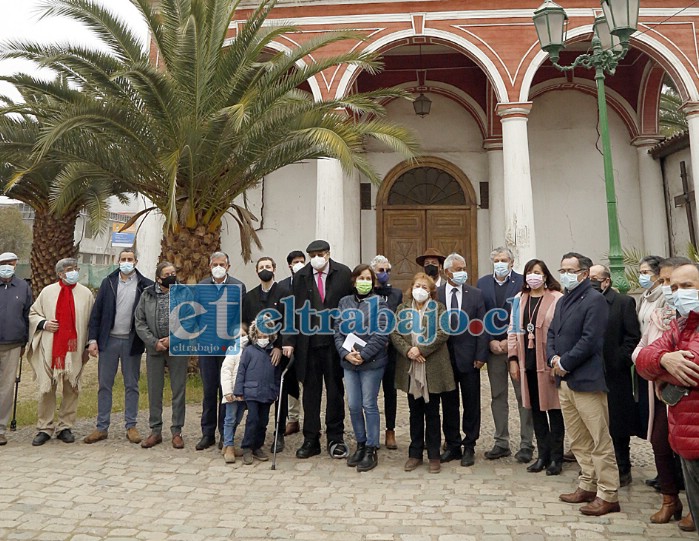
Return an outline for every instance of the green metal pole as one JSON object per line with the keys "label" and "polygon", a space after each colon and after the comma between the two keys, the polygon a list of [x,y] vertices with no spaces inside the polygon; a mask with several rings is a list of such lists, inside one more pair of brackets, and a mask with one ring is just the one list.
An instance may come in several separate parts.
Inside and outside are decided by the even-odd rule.
{"label": "green metal pole", "polygon": [[617,212],[617,205],[609,129],[607,111],[604,67],[596,66],[595,80],[597,87],[600,132],[602,143],[608,218],[609,238],[609,266],[611,273],[613,284],[620,292],[625,293],[629,290],[629,284],[626,278],[621,245]]}

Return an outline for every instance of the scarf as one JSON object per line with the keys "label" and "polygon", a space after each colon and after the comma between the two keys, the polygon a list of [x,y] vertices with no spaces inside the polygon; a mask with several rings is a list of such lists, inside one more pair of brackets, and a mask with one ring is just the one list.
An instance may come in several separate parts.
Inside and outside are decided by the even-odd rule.
{"label": "scarf", "polygon": [[54,335],[52,351],[52,369],[56,372],[65,370],[65,361],[67,352],[73,352],[77,351],[77,336],[76,323],[75,304],[72,290],[75,288],[75,284],[71,285],[67,285],[61,279],[60,283],[60,291],[57,302],[56,309],[56,319],[59,324],[58,330]]}
{"label": "scarf", "polygon": [[[416,399],[423,398],[425,403],[429,403],[429,392],[427,383],[426,368],[425,363],[420,363],[411,359],[408,372],[409,378],[409,393]],[[424,315],[430,302],[429,298],[420,310],[414,300],[411,307],[419,313],[421,323],[424,323]],[[411,344],[419,348],[418,338],[420,334],[413,331],[411,334]]]}

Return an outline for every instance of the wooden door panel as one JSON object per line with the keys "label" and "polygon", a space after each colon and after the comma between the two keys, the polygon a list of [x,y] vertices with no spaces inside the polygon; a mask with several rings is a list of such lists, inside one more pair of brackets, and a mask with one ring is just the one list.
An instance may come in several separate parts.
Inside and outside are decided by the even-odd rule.
{"label": "wooden door panel", "polygon": [[465,257],[469,274],[469,282],[475,283],[478,277],[476,243],[473,237],[473,220],[475,216],[471,209],[447,210],[426,210],[426,246],[435,248],[445,255],[456,252]]}
{"label": "wooden door panel", "polygon": [[414,260],[417,256],[423,253],[426,247],[425,242],[425,233],[426,227],[424,210],[385,210],[383,214],[383,243],[384,255],[390,260],[392,267],[391,284],[403,290],[409,287],[412,277],[420,269]]}

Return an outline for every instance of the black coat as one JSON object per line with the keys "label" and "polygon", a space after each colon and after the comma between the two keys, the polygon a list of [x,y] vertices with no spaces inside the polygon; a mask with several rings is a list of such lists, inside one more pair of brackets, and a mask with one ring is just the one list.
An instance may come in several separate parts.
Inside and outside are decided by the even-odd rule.
{"label": "black coat", "polygon": [[382,297],[391,311],[395,313],[398,307],[403,301],[403,292],[398,288],[393,287],[389,285],[376,287],[374,293]]}
{"label": "black coat", "polygon": [[645,437],[645,431],[641,426],[639,407],[633,396],[632,370],[633,362],[631,356],[641,338],[641,333],[634,298],[620,294],[610,288],[605,291],[604,296],[609,306],[609,319],[605,334],[603,351],[606,381],[609,389],[608,400],[610,419],[610,434],[614,437],[623,437],[634,436]]}
{"label": "black coat", "polygon": [[[464,374],[471,371],[479,371],[473,365],[474,361],[487,362],[489,350],[489,336],[484,332],[480,336],[476,336],[467,329],[463,334],[450,336],[447,342],[452,367],[459,372]],[[464,283],[462,287],[462,299],[461,310],[467,314],[469,322],[475,319],[483,321],[486,313],[486,308],[482,293],[479,289]],[[446,296],[446,283],[437,290],[437,300],[449,308],[451,300],[447,301]]]}
{"label": "black coat", "polygon": [[[560,355],[562,367],[568,372],[563,379],[573,391],[584,392],[608,392],[605,378],[603,354],[604,340],[609,314],[609,310],[604,297],[592,288],[590,280],[586,279],[572,291],[566,292],[556,305],[554,316],[549,329],[547,340],[547,364],[556,355]],[[557,383],[559,386],[561,378],[557,377]]]}
{"label": "black coat", "polygon": [[[352,294],[351,271],[347,266],[330,259],[328,273],[325,284],[325,301],[321,302],[317,286],[314,277],[314,268],[308,263],[295,274],[293,284],[293,295],[295,299],[295,308],[297,312],[305,302],[309,301],[312,308],[318,309],[337,308],[341,299],[346,296]],[[300,334],[288,335],[283,337],[283,345],[294,346],[297,373],[299,381],[304,382],[305,378],[305,371],[311,346],[311,336]],[[339,365],[340,359],[334,346],[333,335],[327,337],[327,344]],[[300,321],[298,313],[294,314],[296,329],[300,329]],[[313,320],[312,324],[317,326],[317,321]],[[334,325],[334,320],[330,323]]]}
{"label": "black coat", "polygon": [[[261,312],[266,309],[272,309],[276,310],[284,316],[284,306],[280,300],[285,296],[285,292],[279,284],[274,283],[268,293],[266,301],[263,301],[261,297],[262,290],[261,285],[256,287],[245,294],[242,306],[242,322],[250,326]],[[282,347],[281,333],[277,333],[278,337],[274,347]],[[277,323],[284,326],[284,318]]]}

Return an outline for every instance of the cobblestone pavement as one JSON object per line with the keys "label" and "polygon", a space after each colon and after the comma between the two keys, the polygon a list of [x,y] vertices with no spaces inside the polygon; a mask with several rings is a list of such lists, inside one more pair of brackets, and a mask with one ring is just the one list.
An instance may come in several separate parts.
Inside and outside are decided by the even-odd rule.
{"label": "cobblestone pavement", "polygon": [[[419,541],[616,539],[661,539],[696,538],[696,534],[681,533],[674,522],[666,525],[649,525],[648,517],[659,507],[660,496],[642,483],[654,474],[649,443],[634,441],[632,450],[634,484],[620,491],[622,512],[597,519],[582,516],[576,507],[558,501],[558,494],[575,489],[578,465],[568,463],[559,478],[527,473],[512,457],[488,462],[482,455],[492,444],[492,419],[489,408],[487,377],[483,375],[483,430],[474,467],[464,469],[457,463],[444,464],[440,475],[429,475],[425,466],[407,474],[401,467],[407,457],[408,433],[407,399],[400,395],[397,433],[399,450],[379,452],[379,466],[371,472],[361,474],[325,454],[302,462],[293,457],[302,435],[290,436],[273,472],[267,463],[225,465],[217,449],[196,452],[193,447],[199,437],[199,407],[188,406],[184,450],[174,450],[168,442],[146,451],[124,439],[123,415],[113,415],[110,439],[88,446],[79,441],[70,446],[54,439],[38,449],[30,446],[35,430],[29,426],[9,435],[9,445],[0,448],[0,539],[73,540],[122,539],[206,541],[240,539]],[[92,420],[81,420],[75,428],[76,437],[84,437],[93,427]],[[147,414],[141,411],[138,427],[146,433]],[[511,434],[517,434],[517,420],[512,420]],[[347,416],[348,443],[351,430]]]}

